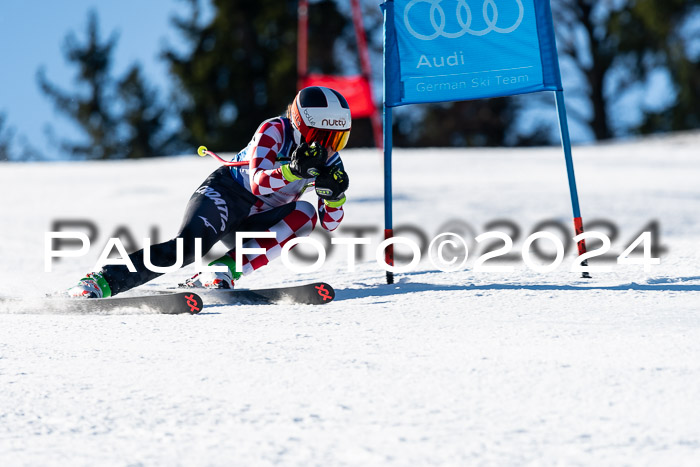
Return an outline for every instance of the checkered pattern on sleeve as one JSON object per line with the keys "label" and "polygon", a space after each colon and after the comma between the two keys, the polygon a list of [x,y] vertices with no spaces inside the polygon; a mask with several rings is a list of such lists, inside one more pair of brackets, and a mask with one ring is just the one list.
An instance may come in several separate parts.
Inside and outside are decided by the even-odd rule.
{"label": "checkered pattern on sleeve", "polygon": [[264,123],[254,136],[250,149],[249,176],[251,191],[254,195],[259,196],[267,195],[275,192],[286,186],[289,183],[283,178],[280,167],[274,168],[277,156],[283,145],[284,135],[284,128],[281,121],[277,120]]}
{"label": "checkered pattern on sleeve", "polygon": [[318,212],[322,227],[328,231],[333,231],[339,226],[344,216],[344,212],[342,206],[336,208],[328,206],[326,206],[320,197],[318,200]]}

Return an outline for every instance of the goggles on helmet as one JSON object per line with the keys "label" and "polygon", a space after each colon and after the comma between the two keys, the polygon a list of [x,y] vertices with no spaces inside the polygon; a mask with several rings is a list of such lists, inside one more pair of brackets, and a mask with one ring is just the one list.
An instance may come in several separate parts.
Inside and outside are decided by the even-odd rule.
{"label": "goggles on helmet", "polygon": [[350,134],[350,130],[332,130],[312,128],[308,128],[307,132],[304,138],[307,143],[315,142],[325,147],[331,148],[337,152],[341,151],[346,145]]}

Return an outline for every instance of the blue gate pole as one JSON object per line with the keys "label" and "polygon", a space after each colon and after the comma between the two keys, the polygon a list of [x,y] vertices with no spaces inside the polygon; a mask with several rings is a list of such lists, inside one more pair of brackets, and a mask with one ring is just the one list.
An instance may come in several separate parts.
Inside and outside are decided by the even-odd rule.
{"label": "blue gate pole", "polygon": [[[574,171],[570,137],[563,91],[557,90],[555,94],[556,105],[559,121],[562,144],[565,157],[569,188],[573,211],[574,219],[575,236],[584,232]],[[579,256],[586,253],[586,249],[585,240],[581,240],[577,243]],[[581,277],[588,278],[592,277],[588,272],[583,272]],[[587,261],[583,261],[582,265],[587,266]]]}
{"label": "blue gate pole", "polygon": [[[393,237],[392,192],[392,109],[384,104],[383,109],[384,118],[383,133],[384,155],[384,210],[385,226],[384,235],[385,239]],[[391,266],[394,266],[393,247],[392,243],[385,248],[385,263]],[[386,276],[387,284],[393,284],[394,281],[393,272],[386,270]]]}
{"label": "blue gate pole", "polygon": [[[390,93],[390,80],[388,76],[391,67],[387,50],[395,39],[393,28],[393,0],[386,0],[381,6],[384,16],[383,43],[383,118],[384,190],[384,213],[385,221],[384,238],[388,239],[393,237],[392,192],[392,107],[387,105],[387,100]],[[390,266],[394,266],[393,244],[389,244],[385,249],[385,263]],[[387,284],[394,284],[393,272],[386,271]]]}

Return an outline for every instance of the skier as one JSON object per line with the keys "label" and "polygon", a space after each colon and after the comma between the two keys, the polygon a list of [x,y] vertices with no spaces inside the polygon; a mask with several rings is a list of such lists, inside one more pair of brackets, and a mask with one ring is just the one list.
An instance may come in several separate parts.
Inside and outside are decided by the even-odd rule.
{"label": "skier", "polygon": [[[235,161],[248,161],[247,165],[232,167],[223,166],[213,172],[193,194],[187,205],[181,228],[175,239],[150,247],[151,263],[156,266],[170,266],[176,262],[176,240],[183,239],[184,265],[194,262],[194,238],[201,238],[203,255],[221,240],[229,248],[235,246],[235,232],[256,231],[276,232],[276,238],[250,239],[242,246],[266,248],[264,254],[243,256],[242,273],[236,271],[235,248],[208,265],[225,266],[226,271],[198,273],[181,285],[217,289],[231,289],[242,274],[249,274],[280,255],[282,247],[292,238],[309,235],[319,218],[323,228],[329,231],[336,229],[344,216],[343,205],[348,184],[348,178],[338,152],[345,147],[350,133],[351,115],[347,100],[338,92],[329,88],[314,86],[302,89],[289,106],[285,116],[268,119],[259,126],[249,144],[234,157]],[[142,249],[128,256],[137,271],[130,273],[126,265],[106,265],[100,271],[89,273],[68,291],[69,297],[106,298],[143,284],[159,276],[145,266]],[[298,198],[314,183],[318,200],[317,207]]]}

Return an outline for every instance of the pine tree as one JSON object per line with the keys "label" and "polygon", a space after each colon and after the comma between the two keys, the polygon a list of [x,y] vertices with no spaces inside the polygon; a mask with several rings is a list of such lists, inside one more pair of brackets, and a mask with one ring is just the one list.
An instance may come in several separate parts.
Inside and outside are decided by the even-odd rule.
{"label": "pine tree", "polygon": [[134,158],[151,157],[169,154],[177,151],[181,146],[180,141],[173,135],[167,136],[164,131],[165,108],[159,105],[157,92],[149,87],[142,76],[140,68],[134,64],[117,85],[119,100],[124,109],[121,115],[120,120],[124,127],[125,138],[120,142],[123,148],[120,152],[127,158]]}
{"label": "pine tree", "polygon": [[40,69],[37,76],[41,90],[53,101],[57,110],[74,122],[84,135],[83,141],[78,142],[65,140],[60,143],[62,150],[72,157],[88,159],[133,158],[166,155],[180,148],[177,138],[164,134],[164,118],[165,108],[158,103],[157,94],[145,81],[138,65],[133,65],[122,78],[116,79],[111,76],[112,55],[118,40],[117,34],[113,32],[105,42],[100,37],[98,19],[95,12],[91,11],[88,16],[86,40],[82,43],[72,32],[67,36],[64,49],[67,61],[77,68],[76,79],[79,88],[73,92],[62,90],[48,80],[45,69]]}
{"label": "pine tree", "polygon": [[[675,131],[700,128],[700,56],[691,57],[687,45],[691,28],[685,29],[686,24],[695,20],[694,14],[700,12],[700,5],[697,1],[679,0],[638,0],[625,9],[614,13],[609,22],[611,33],[620,38],[620,50],[634,57],[634,66],[632,72],[641,80],[656,69],[666,69],[671,79],[673,88],[670,92],[675,93],[675,100],[667,109],[655,110],[644,109],[644,121],[634,130],[643,133],[649,133],[661,131]],[[699,28],[695,26],[696,39]]]}
{"label": "pine tree", "polygon": [[117,36],[114,32],[106,42],[100,42],[97,14],[91,10],[88,19],[86,43],[81,43],[72,32],[65,39],[65,56],[68,62],[77,67],[76,80],[86,92],[79,91],[72,94],[58,88],[47,79],[45,69],[41,68],[37,76],[41,90],[52,99],[57,110],[75,122],[87,137],[85,142],[75,142],[64,140],[60,147],[71,156],[92,159],[106,159],[119,155],[118,145],[117,122],[110,107],[112,97],[109,93],[111,82],[109,74],[111,63],[111,55],[117,41]]}
{"label": "pine tree", "polygon": [[[679,0],[628,0],[616,3],[600,2],[593,0],[563,0],[552,3],[560,60],[571,62],[581,75],[584,86],[568,93],[574,97],[583,97],[591,109],[590,115],[579,114],[574,107],[571,116],[589,125],[596,139],[606,139],[627,131],[644,133],[692,128],[700,125],[698,110],[700,102],[700,64],[686,55],[680,26],[697,7],[697,1]],[[629,90],[644,83],[651,73],[662,68],[669,72],[678,95],[675,103],[662,111],[645,111],[644,121],[634,129],[616,129],[612,111]]]}
{"label": "pine tree", "polygon": [[7,161],[12,159],[11,154],[11,148],[12,142],[14,135],[14,129],[6,126],[7,117],[5,113],[0,113],[0,161]]}

